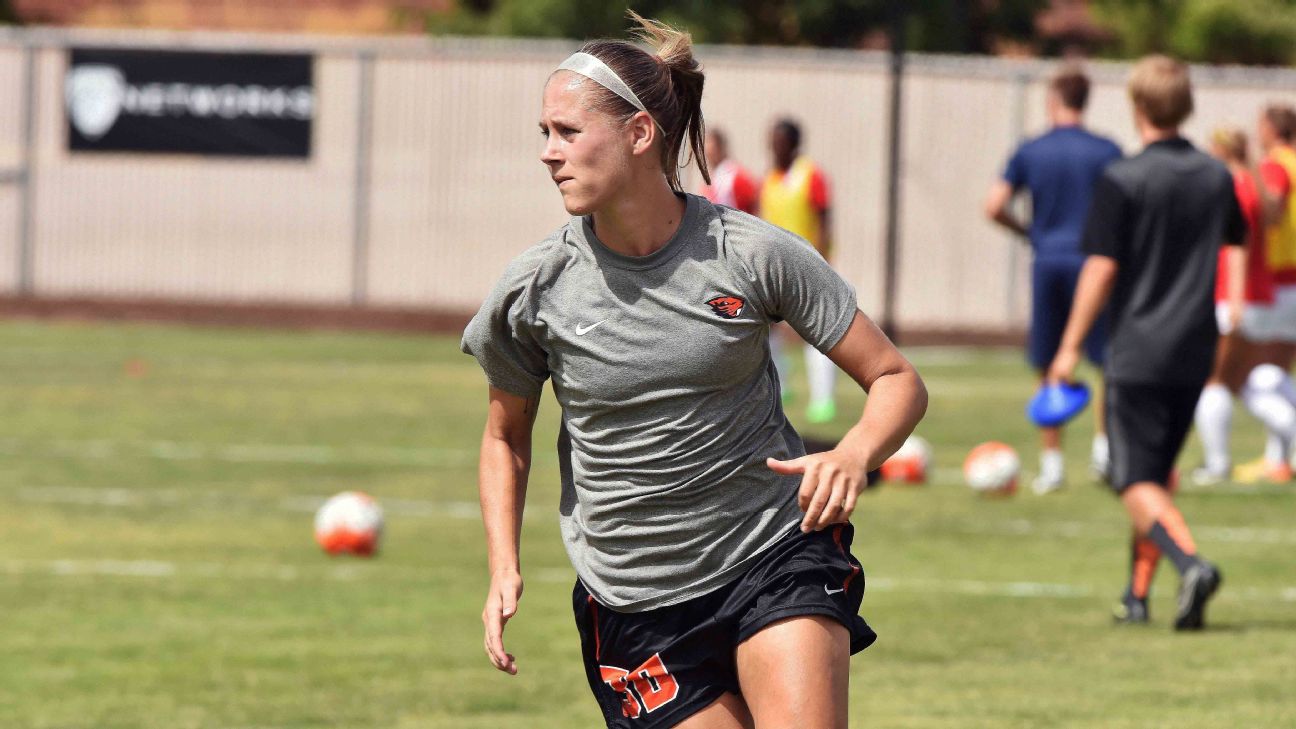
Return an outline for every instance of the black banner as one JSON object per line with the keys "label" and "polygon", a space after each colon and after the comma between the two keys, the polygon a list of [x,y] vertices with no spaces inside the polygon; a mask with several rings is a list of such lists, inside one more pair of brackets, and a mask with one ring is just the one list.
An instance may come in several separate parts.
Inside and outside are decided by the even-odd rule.
{"label": "black banner", "polygon": [[77,151],[117,151],[270,157],[310,157],[312,121],[316,109],[312,59],[311,55],[98,49],[73,48],[70,54],[64,90],[69,149]]}

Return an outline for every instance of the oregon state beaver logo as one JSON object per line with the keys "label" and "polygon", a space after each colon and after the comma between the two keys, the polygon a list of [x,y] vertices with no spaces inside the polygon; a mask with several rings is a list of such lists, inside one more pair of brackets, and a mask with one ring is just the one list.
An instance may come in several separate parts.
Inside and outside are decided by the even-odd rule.
{"label": "oregon state beaver logo", "polygon": [[706,302],[713,310],[716,315],[723,318],[732,319],[738,317],[742,312],[746,302],[741,298],[730,296],[721,296],[712,299]]}

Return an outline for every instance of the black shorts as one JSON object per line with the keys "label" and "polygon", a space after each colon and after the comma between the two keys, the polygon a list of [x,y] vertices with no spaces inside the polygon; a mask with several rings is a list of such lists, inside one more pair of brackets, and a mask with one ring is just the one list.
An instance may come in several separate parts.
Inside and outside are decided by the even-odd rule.
{"label": "black shorts", "polygon": [[1110,485],[1119,494],[1134,483],[1151,482],[1166,486],[1177,458],[1193,423],[1195,410],[1203,386],[1159,385],[1107,381],[1106,386],[1106,422],[1110,446],[1111,470]]}
{"label": "black shorts", "polygon": [[860,564],[849,552],[854,527],[847,524],[805,534],[797,528],[766,551],[741,577],[714,591],[679,604],[637,613],[619,613],[597,602],[578,579],[573,592],[573,604],[588,680],[608,727],[619,729],[653,729],[674,726],[727,693],[740,694],[735,657],[737,645],[771,623],[793,616],[824,615],[841,622],[849,630],[852,655],[875,642],[877,636],[858,614],[866,583]]}

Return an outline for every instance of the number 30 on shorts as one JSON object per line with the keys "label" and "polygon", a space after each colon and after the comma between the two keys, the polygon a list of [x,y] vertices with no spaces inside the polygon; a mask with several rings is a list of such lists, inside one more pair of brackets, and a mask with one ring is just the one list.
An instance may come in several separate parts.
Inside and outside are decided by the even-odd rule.
{"label": "number 30 on shorts", "polygon": [[631,718],[637,718],[643,710],[650,713],[673,700],[677,697],[679,690],[678,684],[663,662],[659,654],[655,654],[638,667],[630,671],[614,666],[599,665],[602,680],[614,690],[623,695],[622,709],[625,716]]}

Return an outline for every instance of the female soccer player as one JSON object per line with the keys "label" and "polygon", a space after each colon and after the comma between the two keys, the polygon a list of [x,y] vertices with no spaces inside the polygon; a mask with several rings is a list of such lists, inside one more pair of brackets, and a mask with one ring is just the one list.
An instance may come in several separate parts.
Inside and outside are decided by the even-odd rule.
{"label": "female soccer player", "polygon": [[1282,471],[1281,480],[1291,479],[1286,457],[1296,433],[1296,408],[1284,394],[1293,391],[1291,380],[1282,368],[1266,361],[1267,344],[1274,339],[1274,276],[1268,265],[1260,188],[1248,162],[1246,134],[1240,130],[1222,126],[1211,137],[1211,153],[1225,163],[1233,177],[1236,195],[1249,229],[1245,248],[1226,245],[1219,254],[1215,299],[1217,324],[1220,334],[1214,368],[1197,404],[1195,420],[1205,451],[1205,464],[1193,473],[1194,482],[1200,485],[1218,484],[1231,476],[1231,464],[1228,444],[1232,410],[1232,394],[1239,394],[1246,406],[1282,444],[1283,457],[1269,467]]}
{"label": "female soccer player", "polygon": [[[608,726],[714,728],[763,726],[842,727],[846,726],[848,657],[871,644],[876,635],[857,614],[864,588],[860,565],[850,553],[851,515],[867,475],[902,443],[926,410],[926,390],[914,369],[857,308],[854,292],[806,242],[746,214],[680,192],[678,159],[686,140],[705,180],[701,99],[704,78],[686,34],[631,14],[655,54],[623,41],[595,40],[559,65],[545,85],[540,125],[545,142],[542,158],[572,218],[569,223],[512,262],[466,330],[461,347],[479,360],[489,383],[489,410],[481,450],[480,490],[491,578],[483,614],[486,654],[499,670],[514,674],[519,665],[501,640],[505,623],[516,614],[523,583],[519,571],[519,533],[530,460],[532,430],[543,382],[551,377],[562,415],[560,525],[577,577],[572,600],[588,679]],[[870,392],[862,417],[833,450],[805,456],[802,441],[784,416],[768,341],[770,323],[785,319]]]}

